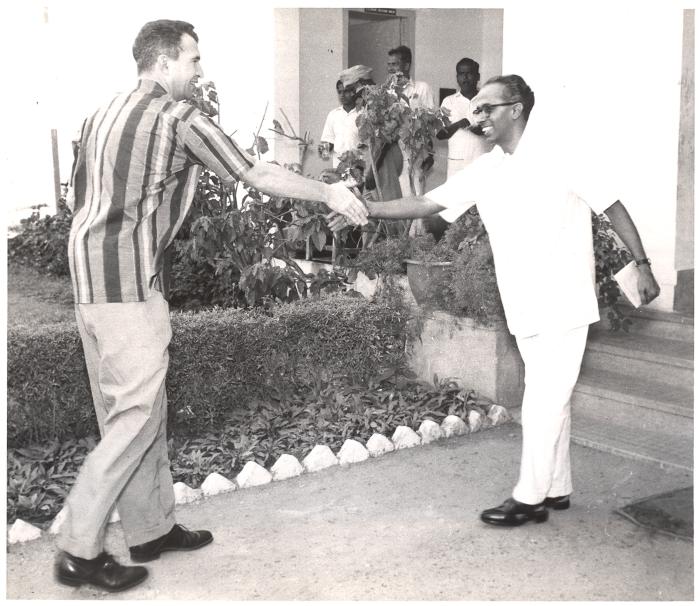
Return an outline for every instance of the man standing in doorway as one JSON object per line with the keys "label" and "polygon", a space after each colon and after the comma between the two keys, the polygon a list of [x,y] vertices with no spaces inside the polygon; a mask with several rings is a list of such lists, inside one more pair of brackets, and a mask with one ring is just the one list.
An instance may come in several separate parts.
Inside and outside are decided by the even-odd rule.
{"label": "man standing in doorway", "polygon": [[360,224],[366,223],[366,210],[342,184],[330,185],[300,177],[276,165],[257,161],[246,153],[203,113],[183,101],[191,99],[202,72],[197,36],[192,25],[181,21],[160,20],[145,24],[132,46],[139,79],[136,89],[116,97],[85,121],[73,173],[71,203],[74,215],[68,251],[79,327],[101,436],[100,444],[87,456],[65,505],[67,514],[57,540],[60,550],[54,567],[58,582],[74,586],[89,584],[108,591],[121,591],[142,582],[148,574],[144,566],[122,566],[104,551],[105,530],[113,508],[117,507],[132,561],[147,562],[167,551],[199,549],[213,541],[209,531],[189,531],[174,521],[175,502],[166,441],[167,400],[165,386],[171,330],[163,259],[190,208],[202,167],[210,167],[226,184],[240,179],[269,194],[324,202]]}
{"label": "man standing in doorway", "polygon": [[[412,52],[407,46],[401,45],[388,51],[389,58],[387,64],[389,75],[396,75],[399,85],[396,89],[407,98],[411,108],[421,108],[432,109],[436,107],[435,99],[432,89],[426,82],[413,80],[410,75],[412,60]],[[414,171],[413,186],[417,194],[422,194],[425,189],[426,178],[434,163],[434,155],[432,141],[416,159],[413,167]],[[405,150],[401,149],[403,160],[403,166],[399,176],[399,183],[403,197],[411,195],[410,167]],[[411,235],[417,235],[425,233],[426,229],[422,221],[414,221],[411,227]],[[386,154],[391,155],[391,148]],[[402,148],[400,143],[394,144]]]}
{"label": "man standing in doorway", "polygon": [[424,107],[428,109],[432,109],[436,107],[433,91],[427,83],[422,81],[415,81],[411,78],[410,73],[412,62],[412,51],[406,46],[402,45],[392,49],[388,52],[389,58],[387,64],[388,71],[390,75],[398,74],[400,79],[401,87],[401,91],[408,99],[411,107]]}
{"label": "man standing in doorway", "polygon": [[[368,203],[371,217],[397,219],[425,217],[447,208],[464,212],[475,203],[490,237],[498,285],[509,330],[514,335],[525,366],[525,389],[522,405],[523,444],[519,478],[510,498],[500,505],[481,512],[481,521],[498,526],[516,526],[530,521],[543,522],[548,519],[548,509],[567,510],[573,488],[569,455],[571,414],[570,399],[579,375],[589,324],[599,321],[590,212],[605,213],[636,261],[639,272],[638,290],[644,305],[656,298],[660,292],[636,228],[624,205],[601,183],[599,171],[574,164],[565,152],[566,139],[548,141],[529,120],[535,99],[533,91],[519,75],[509,75],[490,79],[472,101],[474,115],[486,138],[495,146],[428,194],[379,204]],[[339,217],[329,223],[335,231],[344,224]]]}

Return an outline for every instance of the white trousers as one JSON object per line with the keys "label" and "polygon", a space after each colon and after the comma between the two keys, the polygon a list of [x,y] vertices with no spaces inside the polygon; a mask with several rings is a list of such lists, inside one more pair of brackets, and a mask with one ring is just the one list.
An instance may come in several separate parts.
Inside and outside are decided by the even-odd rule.
{"label": "white trousers", "polygon": [[571,418],[570,399],[579,375],[589,327],[585,325],[568,331],[547,333],[516,339],[525,367],[525,388],[522,406],[522,430],[523,436],[521,466],[518,483],[513,491],[513,498],[528,505],[542,502],[544,498],[568,495],[573,491],[569,451]]}

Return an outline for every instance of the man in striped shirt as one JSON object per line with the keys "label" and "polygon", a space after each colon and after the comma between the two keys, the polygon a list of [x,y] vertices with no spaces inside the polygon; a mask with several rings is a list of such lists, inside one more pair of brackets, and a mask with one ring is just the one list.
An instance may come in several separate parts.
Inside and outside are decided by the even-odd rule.
{"label": "man in striped shirt", "polygon": [[175,237],[191,205],[202,167],[212,169],[225,183],[240,179],[268,194],[323,202],[357,224],[366,224],[367,210],[347,188],[306,179],[271,163],[258,162],[229,139],[218,126],[196,108],[180,101],[190,99],[202,74],[197,36],[191,23],[163,20],[145,24],[132,47],[139,78],[137,89],[118,96],[85,121],[73,173],[71,202],[74,216],[69,242],[69,257],[79,326],[102,440],[87,457],[66,503],[67,514],[58,538],[60,551],[54,567],[58,581],[71,585],[91,584],[109,591],[121,591],[144,581],[148,570],[142,566],[122,566],[103,550],[105,527],[116,504],[132,560],[142,563],[159,557],[163,551],[199,549],[213,540],[209,531],[190,531],[175,523],[173,486],[166,444],[167,403],[165,385],[171,331],[168,306],[163,296],[165,250]]}

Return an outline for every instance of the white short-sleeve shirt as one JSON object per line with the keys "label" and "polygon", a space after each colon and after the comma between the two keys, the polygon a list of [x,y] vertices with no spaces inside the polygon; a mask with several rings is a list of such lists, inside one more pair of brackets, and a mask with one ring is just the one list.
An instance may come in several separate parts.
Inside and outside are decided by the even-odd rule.
{"label": "white short-sleeve shirt", "polygon": [[[469,164],[475,159],[493,147],[485,138],[477,135],[466,129],[459,128],[448,140],[448,159],[447,174],[448,178]],[[441,108],[448,110],[450,123],[455,123],[465,118],[471,123],[476,122],[471,110],[471,101],[458,91],[442,100]]]}
{"label": "white short-sleeve shirt", "polygon": [[403,94],[409,99],[410,106],[414,108],[421,107],[428,109],[432,109],[436,107],[436,105],[433,92],[431,88],[426,82],[409,79],[403,90]]}
{"label": "white short-sleeve shirt", "polygon": [[595,286],[595,272],[590,211],[601,213],[619,198],[615,194],[602,192],[600,188],[586,187],[585,181],[595,178],[595,173],[584,173],[582,179],[566,167],[560,149],[528,138],[527,128],[514,154],[507,154],[498,146],[478,158],[439,187],[425,194],[426,198],[453,212],[451,221],[475,203],[489,235],[494,257],[497,280],[510,332],[520,338],[557,330],[566,330],[598,321],[599,317]]}
{"label": "white short-sleeve shirt", "polygon": [[334,148],[332,153],[333,167],[337,167],[339,163],[338,159],[341,154],[350,150],[356,149],[360,143],[359,134],[356,122],[358,115],[356,108],[353,108],[350,112],[346,112],[342,105],[330,111],[325,122],[321,137],[321,141],[326,141],[333,144]]}

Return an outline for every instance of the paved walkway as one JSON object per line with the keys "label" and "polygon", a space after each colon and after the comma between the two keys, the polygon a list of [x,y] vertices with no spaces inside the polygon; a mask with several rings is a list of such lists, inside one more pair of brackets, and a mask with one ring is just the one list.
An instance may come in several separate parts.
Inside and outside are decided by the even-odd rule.
{"label": "paved walkway", "polygon": [[[124,599],[331,600],[693,600],[693,544],[645,530],[613,513],[614,509],[642,497],[692,484],[692,475],[574,445],[572,451],[576,489],[571,510],[551,513],[549,522],[510,529],[489,527],[477,520],[481,509],[500,503],[508,494],[515,480],[520,447],[520,426],[510,423],[497,428],[391,454],[345,468],[335,468],[260,487],[227,494],[179,508],[178,520],[191,528],[211,528],[215,543],[198,552],[166,554],[149,564],[150,578],[138,588],[108,597]],[[51,576],[55,547],[50,536],[31,543],[10,546],[7,556],[7,597],[15,599],[96,599],[110,595],[87,588],[75,589],[57,585]],[[129,561],[118,523],[109,527],[108,548],[123,562]]]}

